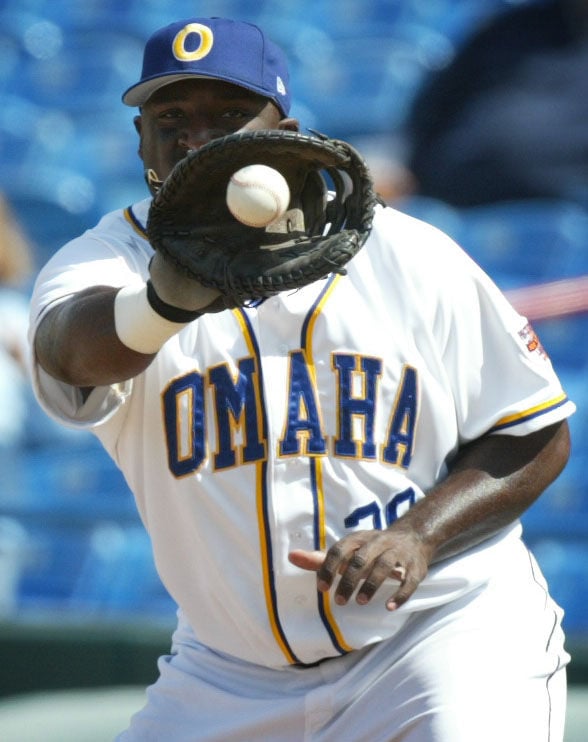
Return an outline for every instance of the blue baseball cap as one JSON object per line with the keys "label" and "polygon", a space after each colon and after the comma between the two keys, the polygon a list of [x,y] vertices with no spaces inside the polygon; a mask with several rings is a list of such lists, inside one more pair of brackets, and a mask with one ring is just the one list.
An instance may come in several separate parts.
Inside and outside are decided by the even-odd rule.
{"label": "blue baseball cap", "polygon": [[217,79],[229,82],[259,94],[273,101],[286,117],[290,108],[289,76],[287,62],[284,52],[267,37],[259,27],[250,23],[213,17],[209,18],[192,18],[176,22],[158,30],[147,41],[144,52],[142,72],[140,81],[127,89],[122,98],[125,104],[131,106],[142,106],[157,89],[177,81],[196,77]]}

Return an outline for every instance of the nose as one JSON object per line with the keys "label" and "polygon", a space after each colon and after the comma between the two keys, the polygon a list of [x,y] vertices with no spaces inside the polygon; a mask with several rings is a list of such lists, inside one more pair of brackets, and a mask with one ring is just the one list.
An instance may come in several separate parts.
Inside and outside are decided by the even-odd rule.
{"label": "nose", "polygon": [[205,125],[186,127],[178,134],[178,142],[179,146],[187,151],[196,150],[209,142],[213,139],[221,136],[221,133],[216,131]]}

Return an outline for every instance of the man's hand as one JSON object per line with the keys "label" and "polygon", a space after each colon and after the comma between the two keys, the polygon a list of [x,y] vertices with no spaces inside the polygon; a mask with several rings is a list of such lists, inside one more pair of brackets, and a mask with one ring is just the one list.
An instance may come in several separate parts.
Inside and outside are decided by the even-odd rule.
{"label": "man's hand", "polygon": [[415,533],[402,527],[399,522],[384,531],[376,530],[357,531],[345,537],[332,546],[327,552],[296,550],[289,554],[290,562],[300,568],[317,572],[317,589],[324,593],[332,588],[338,574],[340,579],[335,590],[335,603],[345,606],[357,589],[356,602],[361,605],[368,604],[386,579],[392,579],[399,583],[398,589],[386,599],[386,608],[391,611],[397,609],[410,598],[426,575],[432,553]]}
{"label": "man's hand", "polygon": [[296,550],[288,554],[291,563],[303,569],[317,571],[317,587],[322,592],[332,589],[339,574],[340,580],[335,589],[335,603],[345,605],[357,589],[356,601],[360,604],[367,604],[387,578],[398,580],[400,586],[385,602],[389,611],[398,608],[410,598],[426,575],[430,564],[455,556],[486,540],[517,519],[528,508],[563,469],[570,453],[569,427],[565,420],[524,436],[492,435],[484,436],[463,447],[450,465],[448,476],[430,490],[386,530],[357,531],[342,538],[325,553]]}
{"label": "man's hand", "polygon": [[205,287],[176,268],[170,261],[165,259],[160,253],[156,251],[150,263],[150,273],[151,281],[158,297],[165,303],[186,311],[217,312],[226,308],[225,303],[220,300],[221,295],[218,290]]}

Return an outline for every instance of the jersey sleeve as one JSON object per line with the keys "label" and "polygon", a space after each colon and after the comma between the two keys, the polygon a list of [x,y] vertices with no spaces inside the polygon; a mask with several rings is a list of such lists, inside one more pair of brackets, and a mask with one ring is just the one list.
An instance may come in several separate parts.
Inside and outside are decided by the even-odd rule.
{"label": "jersey sleeve", "polygon": [[49,416],[70,427],[90,428],[110,418],[120,407],[130,393],[133,380],[107,387],[97,387],[87,396],[83,396],[80,389],[56,380],[44,371],[36,361],[33,351],[35,332],[46,312],[75,293],[94,286],[106,286],[119,287],[147,279],[151,247],[138,235],[134,236],[133,230],[120,211],[103,218],[97,227],[68,243],[55,254],[40,271],[33,289],[30,308],[29,339],[33,388],[40,405]]}
{"label": "jersey sleeve", "polygon": [[486,433],[525,435],[568,417],[576,408],[566,394],[548,356],[530,322],[518,313],[490,278],[458,246],[451,243],[446,252],[446,262],[442,284],[437,294],[439,303],[435,328],[445,370],[453,392],[459,432],[463,441],[472,440]]}

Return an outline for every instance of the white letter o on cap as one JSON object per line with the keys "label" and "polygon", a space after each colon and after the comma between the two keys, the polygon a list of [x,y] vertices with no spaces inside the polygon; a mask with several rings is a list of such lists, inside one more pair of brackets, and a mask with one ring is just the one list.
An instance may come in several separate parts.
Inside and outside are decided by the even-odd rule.
{"label": "white letter o on cap", "polygon": [[[213,45],[213,33],[211,29],[201,24],[193,23],[185,26],[175,37],[172,46],[173,53],[176,58],[181,61],[195,61],[203,58],[208,55]],[[194,32],[200,36],[200,43],[196,49],[192,51],[187,51],[185,47],[187,37]]]}

